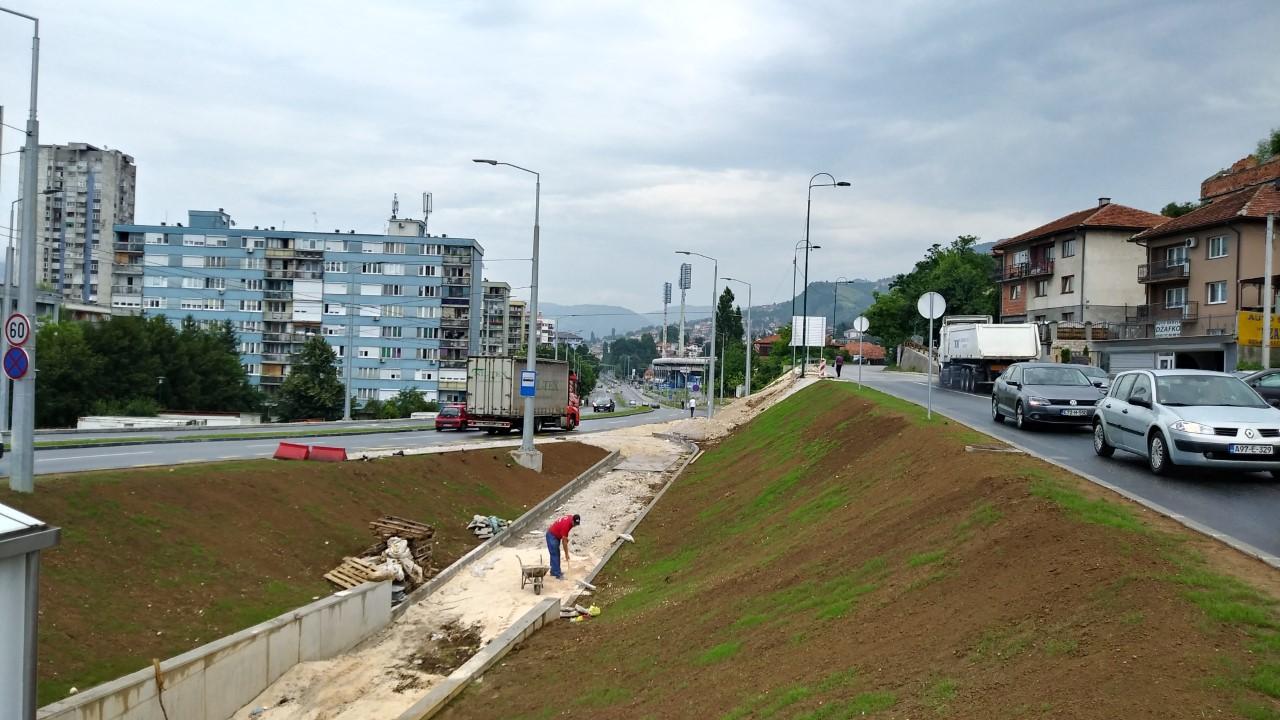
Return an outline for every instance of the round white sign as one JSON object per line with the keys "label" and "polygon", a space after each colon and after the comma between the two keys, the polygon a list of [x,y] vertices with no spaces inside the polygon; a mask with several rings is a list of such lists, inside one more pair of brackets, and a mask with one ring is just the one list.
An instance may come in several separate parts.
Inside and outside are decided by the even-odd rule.
{"label": "round white sign", "polygon": [[4,328],[5,338],[8,344],[12,346],[22,346],[29,340],[31,332],[31,325],[28,317],[20,313],[13,313],[6,319]]}
{"label": "round white sign", "polygon": [[869,325],[869,322],[865,316],[858,316],[853,322],[853,329],[857,332],[861,333],[866,331]]}
{"label": "round white sign", "polygon": [[945,313],[946,307],[946,303],[943,297],[939,293],[930,291],[921,295],[917,303],[917,308],[920,315],[925,318],[930,319],[936,319],[941,317]]}

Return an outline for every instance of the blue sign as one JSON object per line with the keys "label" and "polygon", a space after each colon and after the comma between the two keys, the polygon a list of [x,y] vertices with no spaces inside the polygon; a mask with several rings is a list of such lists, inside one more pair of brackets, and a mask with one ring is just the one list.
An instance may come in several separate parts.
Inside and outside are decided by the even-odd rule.
{"label": "blue sign", "polygon": [[694,381],[691,386],[691,391],[695,393],[700,392],[700,384],[698,381]]}
{"label": "blue sign", "polygon": [[526,370],[521,371],[520,386],[520,397],[534,397],[536,394],[536,375],[535,371]]}
{"label": "blue sign", "polygon": [[25,376],[29,368],[29,357],[25,349],[18,347],[10,347],[3,357],[3,365],[6,376],[13,380],[18,380]]}

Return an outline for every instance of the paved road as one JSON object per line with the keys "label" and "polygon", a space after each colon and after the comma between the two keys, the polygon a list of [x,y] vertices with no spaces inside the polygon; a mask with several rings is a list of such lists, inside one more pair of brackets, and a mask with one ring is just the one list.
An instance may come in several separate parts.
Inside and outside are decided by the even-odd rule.
{"label": "paved road", "polygon": [[[933,391],[933,411],[975,426],[993,436],[1016,443],[1047,459],[1051,459],[1083,474],[1103,480],[1139,497],[1164,507],[1170,512],[1260,551],[1274,565],[1280,560],[1280,484],[1262,473],[1238,474],[1184,470],[1170,478],[1158,478],[1147,471],[1145,460],[1119,450],[1112,459],[1099,458],[1093,451],[1089,431],[1060,428],[1019,431],[1008,421],[999,426],[991,420],[989,396],[978,396],[934,387]],[[924,376],[911,373],[884,372],[881,368],[866,367],[862,378],[868,386],[921,405],[925,405],[927,389]]]}
{"label": "paved road", "polygon": [[[37,449],[35,461],[37,474],[46,474],[101,469],[115,469],[153,465],[165,465],[216,460],[264,458],[272,456],[279,440],[247,439],[173,444],[144,444],[101,448]],[[347,448],[348,452],[409,447],[416,447],[491,439],[483,432],[415,432],[379,433],[375,431],[369,434],[326,437],[292,438],[288,441]],[[604,418],[586,421],[574,434],[595,432],[674,419],[681,416],[678,410],[660,409],[650,413],[614,418]],[[0,463],[0,476],[8,477],[8,455]]]}

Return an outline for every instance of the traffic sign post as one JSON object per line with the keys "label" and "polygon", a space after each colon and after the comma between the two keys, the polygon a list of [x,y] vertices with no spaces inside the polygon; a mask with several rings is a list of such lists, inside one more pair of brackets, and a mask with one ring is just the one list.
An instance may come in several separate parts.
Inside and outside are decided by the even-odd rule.
{"label": "traffic sign post", "polygon": [[5,353],[3,357],[3,367],[5,375],[10,379],[15,381],[19,380],[25,376],[29,370],[30,364],[29,356],[25,349],[18,347],[10,347]]}
{"label": "traffic sign post", "polygon": [[859,357],[857,383],[859,388],[861,388],[861,370],[865,360],[863,353],[863,335],[869,326],[869,322],[865,316],[858,316],[853,322],[853,329],[858,333],[859,345]]}
{"label": "traffic sign post", "polygon": [[520,397],[536,397],[536,371],[526,370],[522,370],[520,380]]}
{"label": "traffic sign post", "polygon": [[24,314],[15,312],[7,317],[4,328],[5,339],[10,346],[22,346],[28,341],[31,335],[31,324],[29,318]]}
{"label": "traffic sign post", "polygon": [[943,315],[946,309],[945,299],[938,293],[930,291],[921,295],[917,303],[917,309],[920,315],[929,319],[928,351],[927,362],[927,419],[931,419],[932,413],[931,396],[932,384],[932,371],[934,350],[933,329],[933,321]]}

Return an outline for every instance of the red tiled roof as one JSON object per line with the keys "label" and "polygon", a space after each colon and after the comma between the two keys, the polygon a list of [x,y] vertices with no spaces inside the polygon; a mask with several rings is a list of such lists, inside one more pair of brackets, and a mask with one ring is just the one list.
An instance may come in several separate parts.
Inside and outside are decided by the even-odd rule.
{"label": "red tiled roof", "polygon": [[[884,348],[876,344],[865,341],[862,345],[862,355],[869,360],[880,360],[885,358],[885,352]],[[843,345],[843,350],[851,356],[858,355],[859,343],[856,341],[852,341]]]}
{"label": "red tiled roof", "polygon": [[1123,205],[1110,203],[1099,207],[1094,207],[1075,212],[1017,236],[1000,241],[992,249],[996,249],[1049,236],[1061,232],[1081,227],[1112,228],[1142,230],[1154,227],[1168,221],[1166,217]]}
{"label": "red tiled roof", "polygon": [[1265,184],[1241,190],[1216,199],[1204,206],[1187,214],[1135,235],[1132,240],[1144,240],[1158,238],[1195,229],[1226,223],[1239,218],[1265,219],[1268,212],[1280,213],[1280,192],[1273,184]]}
{"label": "red tiled roof", "polygon": [[754,344],[759,345],[765,344],[770,345],[777,342],[781,339],[780,335],[774,334],[755,339]]}

